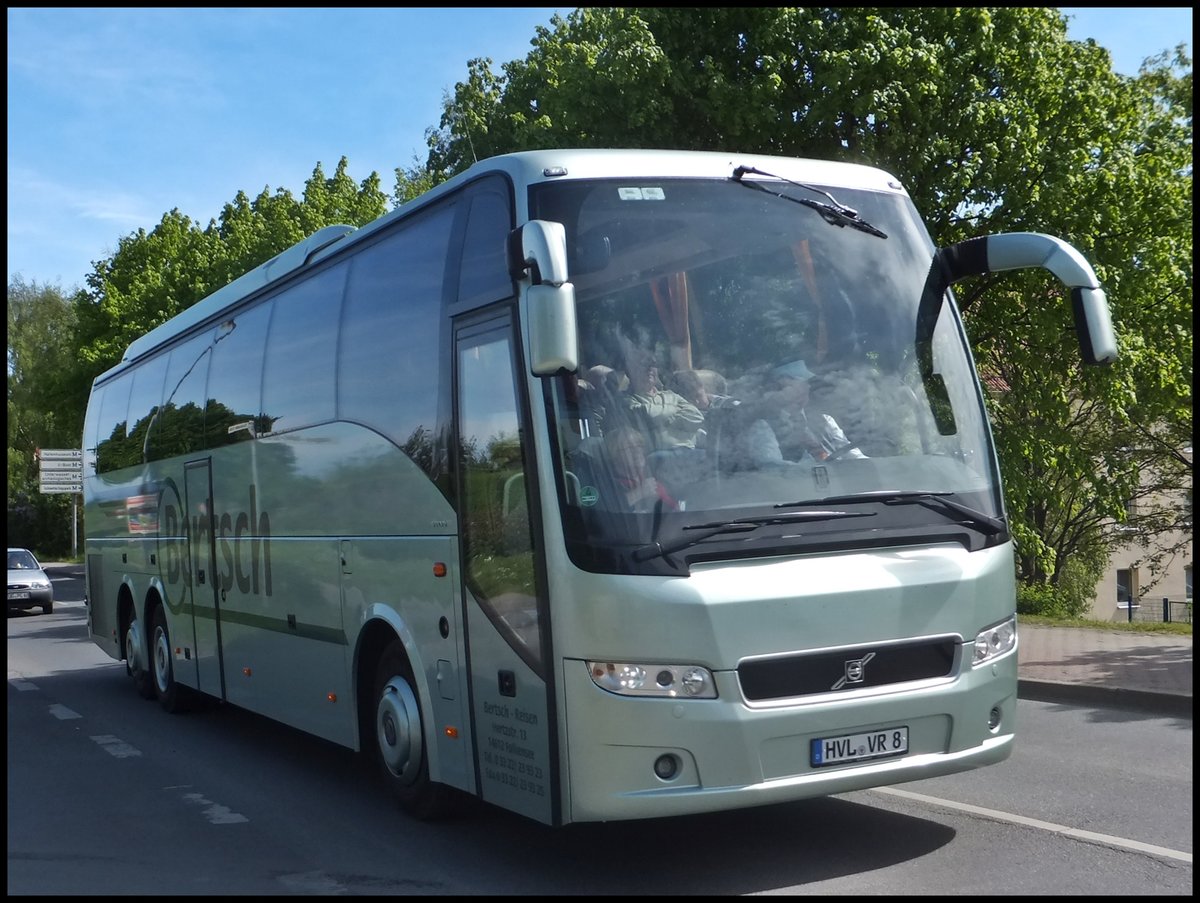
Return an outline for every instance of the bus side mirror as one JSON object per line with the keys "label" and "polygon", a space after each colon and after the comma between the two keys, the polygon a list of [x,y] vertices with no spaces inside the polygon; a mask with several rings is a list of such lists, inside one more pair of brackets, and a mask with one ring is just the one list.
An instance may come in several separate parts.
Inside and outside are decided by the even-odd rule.
{"label": "bus side mirror", "polygon": [[1100,288],[1072,287],[1071,294],[1074,319],[1084,362],[1088,364],[1105,364],[1113,362],[1118,356],[1116,340],[1112,324],[1110,311],[1104,291]]}
{"label": "bus side mirror", "polygon": [[558,286],[544,285],[529,286],[526,292],[525,314],[528,327],[529,356],[531,372],[537,376],[553,376],[563,371],[573,372],[578,369],[578,341],[574,289],[573,285],[568,282]]}
{"label": "bus side mirror", "polygon": [[510,272],[517,281],[524,281],[527,275],[530,283],[525,287],[522,311],[527,328],[528,349],[531,372],[537,376],[552,376],[564,371],[573,372],[578,369],[578,340],[574,288],[568,280],[565,230],[562,224],[548,221],[532,220],[510,233],[508,247]]}
{"label": "bus side mirror", "polygon": [[1048,269],[1070,289],[1073,316],[1083,361],[1089,364],[1106,364],[1115,361],[1118,355],[1117,343],[1105,294],[1091,266],[1078,250],[1063,240],[1039,233],[1007,233],[972,239],[942,250],[939,255],[946,266],[949,284],[969,275],[1032,267]]}
{"label": "bus side mirror", "polygon": [[508,248],[509,271],[514,280],[520,281],[528,275],[533,284],[561,285],[567,281],[568,275],[565,229],[561,223],[541,220],[532,220],[509,233]]}
{"label": "bus side mirror", "polygon": [[1119,354],[1106,297],[1091,266],[1078,250],[1061,239],[1038,233],[1010,233],[988,237],[987,255],[989,270],[996,271],[1033,266],[1039,266],[1053,272],[1070,290],[1074,320],[1083,359],[1087,364],[1101,364],[1114,362]]}

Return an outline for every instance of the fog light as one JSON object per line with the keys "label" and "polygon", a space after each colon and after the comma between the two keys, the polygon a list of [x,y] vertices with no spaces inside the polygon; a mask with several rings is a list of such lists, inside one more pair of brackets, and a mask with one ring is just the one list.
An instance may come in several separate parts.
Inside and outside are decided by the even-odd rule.
{"label": "fog light", "polygon": [[678,774],[679,768],[679,760],[674,755],[666,754],[659,757],[654,764],[654,771],[657,777],[663,780],[669,780],[673,778]]}
{"label": "fog light", "polygon": [[989,713],[988,720],[988,724],[989,730],[994,732],[999,728],[1001,721],[1001,711],[998,706],[992,708]]}

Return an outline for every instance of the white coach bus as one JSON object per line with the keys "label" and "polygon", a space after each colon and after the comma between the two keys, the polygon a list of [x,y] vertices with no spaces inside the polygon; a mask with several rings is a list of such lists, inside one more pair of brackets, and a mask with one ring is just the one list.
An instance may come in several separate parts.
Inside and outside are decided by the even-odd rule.
{"label": "white coach bus", "polygon": [[95,643],[126,666],[139,692],[174,712],[207,695],[364,753],[409,813],[429,819],[471,796],[550,825],[688,814],[772,803],[938,776],[1002,761],[1013,750],[1017,683],[1014,553],[983,395],[950,286],[963,277],[1025,267],[1049,269],[1046,295],[1068,295],[1083,361],[1104,364],[1118,353],[1106,301],[1088,262],[1064,241],[1034,233],[995,235],[938,250],[903,187],[890,173],[850,164],[708,152],[557,150],[493,157],[363,228],[328,226],[133,342],[118,365],[94,380],[83,437],[88,626]]}

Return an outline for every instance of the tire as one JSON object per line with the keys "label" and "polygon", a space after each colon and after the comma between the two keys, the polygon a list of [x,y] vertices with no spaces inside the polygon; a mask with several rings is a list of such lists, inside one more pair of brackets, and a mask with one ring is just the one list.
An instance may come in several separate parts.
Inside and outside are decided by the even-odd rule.
{"label": "tire", "polygon": [[424,718],[416,690],[411,667],[399,641],[395,640],[385,650],[378,664],[374,683],[370,750],[386,788],[408,815],[423,821],[436,820],[461,811],[463,796],[452,788],[430,780],[423,722]]}
{"label": "tire", "polygon": [[129,622],[126,627],[125,638],[126,671],[133,681],[136,692],[144,699],[153,701],[156,697],[153,679],[148,664],[146,643],[136,614],[131,613]]}
{"label": "tire", "polygon": [[53,601],[51,600],[43,604],[42,609],[42,613],[47,615],[53,613]]}
{"label": "tire", "polygon": [[161,707],[168,713],[178,713],[186,710],[188,699],[188,689],[177,683],[174,676],[173,655],[164,607],[157,605],[151,618],[152,629],[151,638],[151,673],[154,693]]}

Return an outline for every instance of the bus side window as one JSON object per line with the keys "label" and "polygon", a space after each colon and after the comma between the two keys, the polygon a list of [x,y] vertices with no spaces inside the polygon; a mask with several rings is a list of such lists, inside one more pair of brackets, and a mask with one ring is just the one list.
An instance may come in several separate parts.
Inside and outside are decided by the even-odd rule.
{"label": "bus side window", "polygon": [[517,401],[511,338],[508,332],[498,330],[464,340],[459,347],[459,434],[461,446],[463,499],[462,512],[467,584],[484,611],[528,665],[540,672],[542,668],[541,624],[536,592],[532,527],[528,510],[527,454]]}
{"label": "bus side window", "polygon": [[444,389],[439,361],[440,325],[446,259],[455,212],[453,206],[442,206],[415,216],[352,259],[342,314],[337,363],[337,419],[357,422],[374,429],[411,454],[418,463],[432,471],[440,465],[428,438],[437,427],[439,398]]}
{"label": "bus side window", "polygon": [[337,330],[329,325],[339,321],[348,265],[342,264],[326,270],[284,291],[275,301],[275,311],[270,323],[264,364],[261,432],[279,433],[332,420],[335,415],[335,363]]}
{"label": "bus side window", "polygon": [[207,330],[171,350],[164,388],[164,399],[157,420],[152,426],[150,441],[154,458],[165,458],[194,453],[204,447],[204,411],[210,353],[214,339],[214,331]]}
{"label": "bus side window", "polygon": [[211,357],[205,414],[206,447],[212,448],[252,439],[256,435],[261,407],[262,370],[266,330],[273,301],[268,302],[241,312],[233,319],[234,328],[214,344]]}
{"label": "bus side window", "polygon": [[166,354],[160,354],[157,358],[150,360],[134,373],[128,412],[128,452],[132,463],[145,463],[163,456],[155,453],[152,431],[152,426],[156,423],[162,403],[168,359]]}
{"label": "bus side window", "polygon": [[105,386],[101,402],[97,436],[97,473],[102,474],[129,465],[126,453],[128,405],[133,376],[127,373]]}
{"label": "bus side window", "polygon": [[458,299],[460,303],[482,304],[509,297],[513,294],[513,284],[508,270],[506,254],[506,241],[513,224],[512,214],[506,191],[498,187],[498,182],[472,197],[467,223],[459,272]]}

